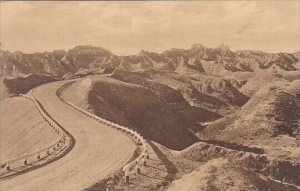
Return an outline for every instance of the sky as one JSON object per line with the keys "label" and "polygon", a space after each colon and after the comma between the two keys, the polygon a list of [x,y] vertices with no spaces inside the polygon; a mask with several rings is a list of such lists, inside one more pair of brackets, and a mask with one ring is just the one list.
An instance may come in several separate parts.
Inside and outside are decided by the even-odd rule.
{"label": "sky", "polygon": [[67,50],[78,45],[90,45],[105,48],[118,55],[127,55],[136,54],[143,50],[159,52],[172,48],[190,48],[193,44],[198,43],[211,48],[215,47],[222,43],[226,44],[233,50],[249,49],[270,52],[295,52],[300,50],[300,1],[293,1],[191,1],[187,2],[179,1],[147,1],[141,2],[137,1],[129,2],[97,2],[93,1],[85,2],[81,1],[69,2],[65,1],[55,2],[48,1],[44,2],[0,1],[0,34],[1,50],[20,51],[27,53],[50,51],[58,49],[63,49]]}

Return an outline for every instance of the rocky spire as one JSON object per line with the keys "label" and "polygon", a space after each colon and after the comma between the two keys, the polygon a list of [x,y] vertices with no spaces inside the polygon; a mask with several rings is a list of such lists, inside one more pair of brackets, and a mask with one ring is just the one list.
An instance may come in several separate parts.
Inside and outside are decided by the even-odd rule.
{"label": "rocky spire", "polygon": [[198,49],[202,50],[206,48],[201,44],[199,43],[195,44],[193,44],[191,48],[192,49]]}
{"label": "rocky spire", "polygon": [[223,51],[231,51],[229,46],[227,45],[223,42],[222,41],[222,44],[221,44],[216,48]]}
{"label": "rocky spire", "polygon": [[216,48],[221,55],[225,56],[226,55],[230,55],[231,54],[231,50],[230,50],[229,46],[224,43],[221,44]]}

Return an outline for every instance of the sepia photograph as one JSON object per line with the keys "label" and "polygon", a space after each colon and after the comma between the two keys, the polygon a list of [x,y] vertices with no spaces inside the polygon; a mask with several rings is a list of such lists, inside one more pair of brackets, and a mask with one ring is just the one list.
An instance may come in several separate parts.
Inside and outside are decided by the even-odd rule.
{"label": "sepia photograph", "polygon": [[104,1],[16,1],[0,0],[0,191],[300,191],[300,0],[222,0]]}

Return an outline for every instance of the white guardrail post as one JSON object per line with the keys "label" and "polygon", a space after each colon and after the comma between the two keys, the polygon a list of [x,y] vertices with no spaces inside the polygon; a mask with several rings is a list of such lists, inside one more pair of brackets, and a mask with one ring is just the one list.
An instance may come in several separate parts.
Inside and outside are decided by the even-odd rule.
{"label": "white guardrail post", "polygon": [[136,174],[140,174],[141,167],[141,163],[142,161],[142,166],[146,166],[146,159],[149,159],[149,157],[145,139],[137,132],[133,130],[118,124],[109,121],[105,119],[95,115],[77,106],[69,101],[66,101],[62,99],[64,102],[72,107],[76,110],[88,116],[93,119],[98,121],[103,124],[121,131],[132,137],[138,145],[142,145],[143,150],[137,158],[124,166],[123,169],[124,174],[125,172],[125,182],[129,184],[129,175],[135,171]]}
{"label": "white guardrail post", "polygon": [[[61,151],[68,147],[71,139],[69,137],[65,132],[65,131],[61,129],[59,125],[48,116],[41,107],[40,105],[31,93],[33,92],[31,91],[26,95],[22,95],[21,93],[21,96],[28,99],[32,101],[40,114],[43,118],[54,130],[58,135],[60,135],[53,143],[48,145],[41,149],[37,150],[34,152],[26,154],[20,157],[9,159],[5,161],[0,161],[1,171],[1,175],[4,173],[9,172],[13,169],[13,165],[17,163],[17,164],[19,164],[14,166],[20,167],[20,162],[22,167],[41,160],[42,158],[43,153],[45,153],[46,154],[45,158],[46,157],[52,154],[54,152],[50,152],[52,147],[53,151],[55,151],[57,146],[58,151]],[[64,143],[61,146],[60,143]]]}

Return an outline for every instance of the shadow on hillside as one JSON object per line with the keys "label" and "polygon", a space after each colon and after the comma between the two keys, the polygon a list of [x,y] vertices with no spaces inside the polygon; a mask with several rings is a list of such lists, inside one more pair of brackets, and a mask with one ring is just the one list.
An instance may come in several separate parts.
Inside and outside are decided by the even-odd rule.
{"label": "shadow on hillside", "polygon": [[174,164],[168,159],[164,153],[160,151],[158,147],[153,144],[152,142],[148,141],[146,142],[151,146],[153,150],[156,154],[158,158],[162,161],[167,170],[167,174],[165,178],[165,180],[172,182],[175,178],[175,174],[179,171],[178,170]]}

